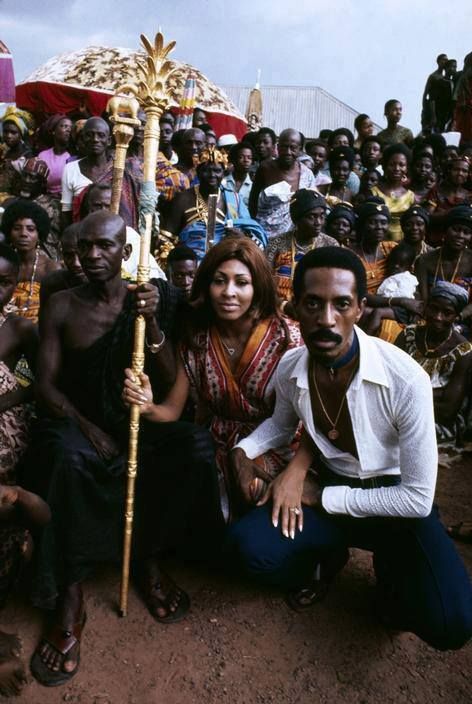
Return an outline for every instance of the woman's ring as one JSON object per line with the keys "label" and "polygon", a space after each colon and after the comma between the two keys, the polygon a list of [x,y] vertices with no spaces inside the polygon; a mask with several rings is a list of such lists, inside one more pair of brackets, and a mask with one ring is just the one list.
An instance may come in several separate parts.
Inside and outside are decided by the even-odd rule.
{"label": "woman's ring", "polygon": [[299,515],[301,512],[299,508],[297,507],[292,507],[288,509],[290,510],[288,511],[295,513],[297,515]]}

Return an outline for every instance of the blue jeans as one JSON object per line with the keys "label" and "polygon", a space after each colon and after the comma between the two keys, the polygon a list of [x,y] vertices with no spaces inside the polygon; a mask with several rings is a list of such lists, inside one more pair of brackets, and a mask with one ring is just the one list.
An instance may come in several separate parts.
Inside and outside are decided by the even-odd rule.
{"label": "blue jeans", "polygon": [[231,554],[248,574],[266,583],[292,589],[308,584],[313,577],[315,565],[326,557],[353,547],[372,551],[378,585],[388,586],[394,595],[402,626],[439,650],[459,649],[472,637],[472,591],[469,577],[453,543],[440,523],[436,507],[427,518],[358,518],[329,515],[311,508],[304,507],[304,528],[302,533],[297,532],[294,540],[285,538],[279,528],[274,528],[271,521],[271,505],[255,509],[231,526],[229,530],[228,545]]}

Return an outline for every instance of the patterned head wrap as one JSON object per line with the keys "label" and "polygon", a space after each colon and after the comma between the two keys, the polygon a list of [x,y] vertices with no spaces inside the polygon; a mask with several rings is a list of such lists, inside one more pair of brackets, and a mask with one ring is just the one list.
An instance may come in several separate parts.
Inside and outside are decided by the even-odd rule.
{"label": "patterned head wrap", "polygon": [[319,192],[309,189],[299,189],[294,195],[290,203],[290,217],[294,223],[298,222],[309,210],[320,207],[326,209],[326,202],[324,197]]}
{"label": "patterned head wrap", "polygon": [[468,305],[468,294],[466,290],[460,286],[446,281],[439,281],[432,289],[429,295],[430,299],[439,297],[447,299],[454,307],[458,314]]}
{"label": "patterned head wrap", "polygon": [[10,122],[14,123],[20,132],[22,139],[29,135],[32,135],[34,131],[34,121],[32,115],[26,111],[20,110],[10,105],[6,110],[1,120],[0,133],[3,134],[3,126],[6,122]]}

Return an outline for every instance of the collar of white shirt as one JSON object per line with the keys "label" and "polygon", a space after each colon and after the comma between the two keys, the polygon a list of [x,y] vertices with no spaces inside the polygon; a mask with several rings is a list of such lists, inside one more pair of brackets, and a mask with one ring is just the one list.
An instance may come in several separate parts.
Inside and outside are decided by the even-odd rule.
{"label": "collar of white shirt", "polygon": [[[358,338],[359,344],[359,369],[352,384],[352,389],[357,389],[363,381],[367,381],[381,385],[388,388],[389,384],[382,359],[371,337],[366,334],[358,327],[354,325],[354,331]],[[305,346],[303,355],[301,355],[290,376],[291,379],[295,379],[298,387],[304,389],[309,389],[308,372],[308,364],[309,356],[308,351]]]}

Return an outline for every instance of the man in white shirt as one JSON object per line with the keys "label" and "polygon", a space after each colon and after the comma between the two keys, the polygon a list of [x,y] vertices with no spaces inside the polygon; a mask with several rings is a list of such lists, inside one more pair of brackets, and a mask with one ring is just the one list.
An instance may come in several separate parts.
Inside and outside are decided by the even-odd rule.
{"label": "man in white shirt", "polygon": [[288,589],[287,603],[300,612],[324,596],[331,580],[347,561],[349,546],[372,550],[382,617],[392,625],[413,632],[437,649],[460,649],[472,635],[472,592],[467,573],[433,506],[437,469],[437,457],[432,392],[429,378],[416,362],[389,343],[366,335],[356,325],[365,307],[366,275],[360,259],[348,249],[327,247],[313,250],[298,263],[293,282],[294,301],[305,346],[286,352],[279,365],[276,381],[276,404],[273,415],[237,445],[232,455],[235,473],[247,473],[251,461],[269,449],[289,443],[301,419],[304,428],[298,452],[288,466],[270,485],[257,507],[230,528],[230,542],[248,573]]}

